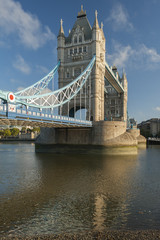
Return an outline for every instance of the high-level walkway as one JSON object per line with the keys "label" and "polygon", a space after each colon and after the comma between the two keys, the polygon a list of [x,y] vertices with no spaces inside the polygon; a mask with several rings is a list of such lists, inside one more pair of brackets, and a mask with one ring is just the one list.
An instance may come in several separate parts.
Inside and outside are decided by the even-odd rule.
{"label": "high-level walkway", "polygon": [[[74,80],[70,83],[64,87],[54,91],[49,91],[48,93],[44,93],[44,91],[48,86],[58,69],[60,65],[60,60],[54,69],[45,77],[31,86],[26,88],[21,91],[15,93],[7,91],[0,90],[0,97],[1,101],[0,110],[0,125],[16,125],[27,126],[54,127],[92,127],[92,122],[89,118],[87,121],[85,116],[85,120],[80,117],[80,119],[75,118],[71,118],[68,113],[68,116],[62,116],[58,110],[56,114],[53,114],[54,110],[58,108],[61,109],[66,102],[69,106],[70,99],[75,99],[80,102],[82,97],[81,94],[83,87],[85,87],[89,76],[91,73],[96,60],[96,55],[92,59],[84,71]],[[115,89],[119,93],[124,91],[123,87],[114,73],[106,62],[105,71],[105,77],[108,81]],[[92,110],[89,108],[88,112]],[[86,98],[86,92],[85,95]]]}

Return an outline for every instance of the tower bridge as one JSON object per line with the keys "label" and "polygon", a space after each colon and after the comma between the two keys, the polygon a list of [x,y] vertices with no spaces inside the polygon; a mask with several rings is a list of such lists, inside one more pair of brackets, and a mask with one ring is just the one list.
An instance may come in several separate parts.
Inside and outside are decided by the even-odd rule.
{"label": "tower bridge", "polygon": [[[111,67],[107,63],[105,54],[106,52],[106,42],[103,30],[103,24],[99,25],[97,11],[95,11],[95,17],[93,26],[90,25],[87,15],[82,6],[80,12],[78,12],[77,18],[71,30],[66,37],[63,26],[63,21],[60,22],[60,29],[57,38],[57,54],[58,62],[55,68],[45,77],[31,86],[16,93],[0,91],[0,97],[1,101],[0,110],[0,124],[25,125],[37,125],[43,128],[40,137],[37,142],[40,144],[61,144],[94,145],[105,145],[112,144],[112,139],[117,139],[119,145],[123,145],[127,144],[136,145],[136,139],[131,137],[131,134],[126,133],[127,115],[127,79],[125,73],[120,76],[115,66]],[[48,86],[51,81],[54,81],[55,72],[58,72],[58,89],[48,91]],[[76,110],[86,109],[83,113],[80,111],[79,117],[77,117]],[[120,137],[118,141],[118,136],[122,136],[123,140]]]}

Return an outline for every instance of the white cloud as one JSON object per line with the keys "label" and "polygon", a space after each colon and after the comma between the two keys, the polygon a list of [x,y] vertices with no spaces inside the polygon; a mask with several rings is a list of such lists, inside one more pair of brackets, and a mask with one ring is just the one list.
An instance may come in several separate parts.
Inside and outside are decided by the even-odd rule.
{"label": "white cloud", "polygon": [[46,66],[37,65],[36,67],[37,71],[41,73],[48,74],[49,72],[48,68],[44,67]]}
{"label": "white cloud", "polygon": [[16,83],[20,81],[17,80],[12,78],[11,80],[10,78],[10,82],[15,84]]}
{"label": "white cloud", "polygon": [[134,29],[133,25],[129,20],[129,18],[127,10],[119,3],[111,10],[111,12],[109,16],[106,20],[106,21],[111,23],[112,25],[113,30],[116,31],[123,30],[125,29],[126,31],[130,31]]}
{"label": "white cloud", "polygon": [[113,45],[114,51],[112,54],[108,54],[107,59],[107,60],[111,65],[115,65],[120,68],[125,67],[129,67],[137,69],[143,68],[143,70],[146,69],[152,70],[158,68],[160,68],[160,54],[153,48],[148,48],[146,45],[142,44],[135,48],[131,47],[130,45],[124,46],[119,43],[115,42],[113,42]]}
{"label": "white cloud", "polygon": [[155,109],[156,111],[160,111],[160,107],[156,107]]}
{"label": "white cloud", "polygon": [[51,31],[48,26],[43,27],[38,18],[29,13],[24,11],[20,3],[13,0],[0,0],[0,28],[4,30],[2,31],[6,34],[16,33],[18,36],[22,44],[30,48],[35,49],[39,48],[40,47],[48,41],[51,40],[55,39],[55,36]]}
{"label": "white cloud", "polygon": [[25,61],[22,56],[18,55],[14,63],[13,64],[14,68],[15,68],[26,74],[28,74],[32,71],[31,70],[29,66]]}
{"label": "white cloud", "polygon": [[114,46],[114,53],[112,55],[108,55],[107,58],[112,65],[115,65],[120,68],[126,66],[126,64],[129,60],[132,55],[133,51],[130,45],[126,46],[122,46],[121,44],[117,43],[115,43]]}

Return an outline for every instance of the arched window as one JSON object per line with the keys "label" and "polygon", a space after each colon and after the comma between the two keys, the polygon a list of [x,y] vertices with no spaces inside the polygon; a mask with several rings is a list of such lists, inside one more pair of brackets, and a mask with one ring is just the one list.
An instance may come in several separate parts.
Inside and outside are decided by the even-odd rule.
{"label": "arched window", "polygon": [[70,49],[70,55],[74,54],[73,53],[73,49]]}
{"label": "arched window", "polygon": [[77,36],[74,36],[74,42],[76,45],[77,41]]}
{"label": "arched window", "polygon": [[79,43],[83,42],[82,41],[82,35],[79,35]]}
{"label": "arched window", "polygon": [[79,53],[82,53],[82,47],[79,47]]}

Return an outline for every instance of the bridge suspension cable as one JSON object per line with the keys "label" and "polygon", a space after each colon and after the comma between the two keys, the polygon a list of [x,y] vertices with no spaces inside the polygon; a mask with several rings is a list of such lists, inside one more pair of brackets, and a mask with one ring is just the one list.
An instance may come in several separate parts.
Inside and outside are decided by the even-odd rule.
{"label": "bridge suspension cable", "polygon": [[22,90],[15,93],[15,96],[32,96],[40,94],[48,85],[53,78],[57,71],[60,65],[60,60],[58,63],[52,71],[43,78],[34,84]]}
{"label": "bridge suspension cable", "polygon": [[92,70],[96,57],[97,56],[94,56],[87,67],[86,68],[76,79],[69,84],[58,90],[44,94],[36,95],[27,96],[19,95],[21,96],[16,95],[15,98],[16,103],[19,103],[26,106],[31,107],[42,109],[50,109],[58,107],[63,105],[68,102],[78,94],[84,85],[88,78]]}

